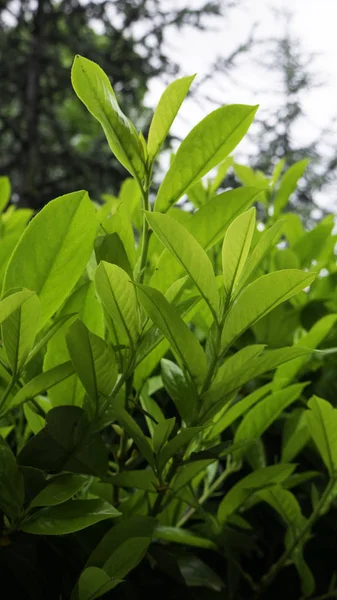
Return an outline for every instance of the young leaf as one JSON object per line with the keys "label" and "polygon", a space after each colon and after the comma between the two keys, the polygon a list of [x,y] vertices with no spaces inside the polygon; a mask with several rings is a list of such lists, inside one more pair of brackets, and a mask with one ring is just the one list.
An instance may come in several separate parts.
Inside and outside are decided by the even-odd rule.
{"label": "young leaf", "polygon": [[206,358],[203,349],[195,336],[174,309],[160,292],[145,285],[138,285],[137,288],[140,301],[144,309],[155,325],[158,327],[169,342],[173,351],[181,363],[187,370],[191,378],[198,385],[203,382],[207,368]]}
{"label": "young leaf", "polygon": [[194,282],[198,290],[209,306],[213,315],[218,313],[219,306],[219,295],[213,268],[210,260],[205,252],[193,236],[189,233],[185,227],[167,215],[147,212],[146,217],[149,224],[155,233],[170,252],[181,265]]}
{"label": "young leaf", "polygon": [[299,179],[301,178],[309,162],[308,158],[303,160],[299,161],[290,167],[286,172],[282,178],[279,188],[275,196],[274,203],[274,215],[277,216],[282,210],[286,205],[291,195],[295,190]]}
{"label": "young leaf", "polygon": [[0,508],[11,520],[19,516],[24,500],[24,484],[22,474],[17,465],[15,457],[7,443],[0,436]]}
{"label": "young leaf", "polygon": [[135,288],[133,286],[127,273],[116,265],[110,264],[102,261],[96,269],[95,280],[96,288],[103,305],[113,320],[116,327],[118,327],[118,332],[122,337],[118,343],[128,343],[132,348],[139,335],[139,325],[138,306]]}
{"label": "young leaf", "polygon": [[30,508],[48,506],[55,506],[63,503],[69,500],[83,487],[87,480],[87,478],[82,476],[77,475],[65,474],[56,477],[49,481],[45,488],[35,496],[30,504]]}
{"label": "young leaf", "polygon": [[38,535],[62,535],[72,533],[83,529],[101,521],[107,519],[115,518],[121,515],[112,505],[101,500],[94,499],[92,500],[71,500],[60,505],[43,508],[39,510],[27,518],[21,526],[21,530],[27,533]]}
{"label": "young leaf", "polygon": [[4,282],[4,291],[19,287],[26,287],[36,292],[41,302],[41,315],[38,328],[42,328],[49,319],[61,305],[80,277],[89,259],[92,249],[97,228],[94,207],[90,201],[87,192],[79,191],[62,196],[48,203],[34,218],[29,224],[14,251],[7,267]]}
{"label": "young leaf", "polygon": [[306,414],[307,424],[310,434],[320,454],[323,461],[331,475],[335,475],[337,470],[337,410],[328,402],[314,395],[309,401],[308,405],[310,409]]}
{"label": "young leaf", "polygon": [[99,398],[101,394],[105,397],[110,395],[116,382],[118,373],[112,348],[106,344],[104,340],[89,331],[82,321],[78,319],[69,328],[67,339],[67,344],[70,356],[75,369],[86,391],[93,402],[95,407],[94,414],[99,409]]}
{"label": "young leaf", "polygon": [[282,413],[287,407],[298,399],[306,384],[295,384],[280,391],[273,393],[266,398],[262,400],[249,411],[245,416],[236,431],[234,441],[237,442],[259,438]]}
{"label": "young leaf", "polygon": [[34,343],[38,325],[40,313],[40,302],[37,295],[33,294],[2,324],[2,339],[7,355],[9,365],[13,373],[19,373],[25,363]]}
{"label": "young leaf", "polygon": [[188,424],[192,423],[196,417],[197,405],[197,400],[194,395],[193,390],[186,379],[182,370],[173,362],[166,359],[161,359],[161,372],[162,380],[166,390],[175,404],[178,411],[183,421]]}
{"label": "young leaf", "polygon": [[77,55],[74,61],[71,74],[72,84],[76,94],[102,126],[111,150],[122,165],[141,182],[145,173],[145,169],[142,146],[136,130],[130,121],[122,112],[119,106],[114,92],[107,76],[97,64],[83,57]]}
{"label": "young leaf", "polygon": [[255,229],[256,217],[256,212],[254,207],[235,219],[228,229],[225,236],[222,247],[222,262],[224,285],[227,300],[230,300],[232,293],[240,279],[241,274],[247,259],[250,248],[253,235]]}
{"label": "young leaf", "polygon": [[283,464],[270,466],[253,472],[243,478],[231,488],[221,502],[219,506],[217,515],[220,522],[223,523],[228,520],[230,516],[242,506],[256,491],[283,481],[289,477],[295,468],[295,465]]}
{"label": "young leaf", "polygon": [[222,344],[225,349],[246,330],[277,306],[311,284],[315,277],[314,275],[297,270],[287,270],[273,272],[263,276],[247,286],[238,297],[228,314],[223,331],[222,338]]}
{"label": "young leaf", "polygon": [[160,148],[166,137],[183,101],[184,100],[195,77],[194,75],[178,79],[170,84],[163,93],[155,110],[150,126],[148,137],[148,149],[149,161],[153,162]]}
{"label": "young leaf", "polygon": [[237,145],[247,131],[255,115],[257,107],[238,105],[229,105],[215,110],[202,120],[189,134],[181,144],[169,169],[159,189],[154,210],[164,212],[171,206],[195,183],[225,158]]}

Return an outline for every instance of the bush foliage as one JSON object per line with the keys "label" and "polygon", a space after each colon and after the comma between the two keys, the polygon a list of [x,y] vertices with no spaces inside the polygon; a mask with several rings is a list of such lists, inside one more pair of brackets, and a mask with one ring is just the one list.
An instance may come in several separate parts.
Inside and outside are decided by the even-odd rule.
{"label": "bush foliage", "polygon": [[[337,411],[335,407],[335,366],[337,306],[334,220],[331,215],[307,232],[296,214],[285,212],[287,203],[307,165],[301,160],[282,175],[283,162],[276,164],[271,178],[235,163],[229,156],[252,124],[257,107],[238,105],[223,106],[205,117],[180,144],[153,203],[150,192],[155,160],[194,78],[185,76],[169,85],[155,109],[147,141],[122,112],[107,76],[96,64],[77,55],[71,72],[75,93],[102,126],[112,152],[130,174],[117,197],[105,195],[101,206],[91,201],[86,191],[75,191],[52,201],[31,220],[31,211],[8,206],[11,188],[6,177],[0,180],[1,227],[0,376],[0,556],[3,585],[24,598],[91,600],[98,597],[138,599],[159,592],[163,598],[284,598],[336,597],[333,553],[326,546],[336,547]],[[220,185],[232,164],[245,186],[224,192]],[[175,205],[186,194],[193,208],[188,213]]]}

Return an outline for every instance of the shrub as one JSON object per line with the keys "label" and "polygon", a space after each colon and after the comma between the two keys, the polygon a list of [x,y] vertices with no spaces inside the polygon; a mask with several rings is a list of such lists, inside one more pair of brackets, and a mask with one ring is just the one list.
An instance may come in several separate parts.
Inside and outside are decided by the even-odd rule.
{"label": "shrub", "polygon": [[[281,177],[282,163],[277,164],[271,178],[236,164],[235,169],[248,186],[221,192],[223,176],[233,161],[228,157],[251,125],[257,107],[234,105],[218,108],[199,123],[182,142],[158,190],[154,205],[149,200],[155,159],[194,77],[179,78],[166,89],[155,111],[147,142],[121,111],[107,76],[96,64],[77,56],[71,73],[75,92],[103,127],[110,148],[130,174],[117,198],[105,195],[100,206],[81,190],[53,200],[27,224],[32,213],[10,206],[2,216],[1,265],[2,299],[0,303],[1,340],[0,463],[1,556],[3,585],[22,597],[91,600],[100,596],[137,599],[158,592],[165,598],[261,598],[273,592],[273,597],[313,597],[316,588],[323,598],[336,597],[332,556],[324,549],[324,539],[336,546],[334,521],[337,459],[337,413],[334,407],[336,324],[337,320],[333,220],[330,216],[307,233],[297,215],[282,212],[306,165],[298,163]],[[1,178],[1,208],[7,205],[10,193],[8,180]],[[186,193],[194,208],[189,213],[174,206]],[[324,555],[324,570],[317,566]]]}

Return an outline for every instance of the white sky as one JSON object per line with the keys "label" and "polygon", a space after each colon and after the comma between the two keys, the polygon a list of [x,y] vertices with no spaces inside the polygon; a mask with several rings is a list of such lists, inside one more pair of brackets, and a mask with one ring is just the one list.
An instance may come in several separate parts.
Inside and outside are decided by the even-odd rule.
{"label": "white sky", "polygon": [[[214,19],[213,31],[205,32],[186,30],[181,34],[172,31],[167,40],[167,47],[172,58],[181,66],[182,74],[198,73],[199,77],[209,73],[209,68],[217,55],[228,56],[237,45],[247,39],[254,23],[258,24],[254,34],[260,38],[283,36],[284,30],[284,22],[272,9],[289,10],[293,15],[290,30],[300,40],[303,51],[317,54],[311,68],[323,85],[313,89],[303,103],[307,118],[301,124],[296,134],[304,143],[314,137],[320,127],[326,126],[337,113],[337,0],[241,0],[241,6],[228,11],[224,20]],[[240,61],[240,65],[231,72],[234,76],[235,82],[224,78],[205,82],[199,92],[215,98],[219,105],[230,103],[260,104],[260,114],[277,105],[279,99],[275,90],[277,83],[271,74],[269,79],[252,61],[248,52]],[[182,137],[202,118],[216,106],[211,104],[207,106],[203,100],[200,106],[194,99],[188,99],[183,106],[172,128],[172,133]],[[146,98],[146,104],[151,107],[155,106],[165,86],[162,81],[155,80],[151,84],[150,90]],[[179,6],[179,0],[165,0],[172,5]],[[200,5],[200,0],[191,0],[189,4]]]}

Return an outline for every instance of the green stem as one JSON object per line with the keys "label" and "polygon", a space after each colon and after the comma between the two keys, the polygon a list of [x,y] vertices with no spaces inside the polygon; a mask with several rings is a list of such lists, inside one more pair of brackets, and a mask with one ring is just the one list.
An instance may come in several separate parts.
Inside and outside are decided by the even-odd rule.
{"label": "green stem", "polygon": [[[138,283],[142,283],[144,279],[145,271],[147,260],[149,245],[151,234],[147,220],[145,214],[143,214],[142,244],[141,252],[140,265],[137,280],[138,278]],[[141,188],[142,192],[142,198],[143,210],[146,211],[150,210],[149,198],[148,193],[148,189]]]}
{"label": "green stem", "polygon": [[262,578],[261,583],[257,592],[254,596],[252,600],[257,600],[262,597],[268,588],[272,583],[280,572],[299,543],[310,530],[317,519],[321,510],[330,494],[336,482],[336,477],[330,478],[330,480],[318,503],[308,519],[304,527],[294,539],[292,544],[287,548],[275,564],[271,568],[267,574]]}

